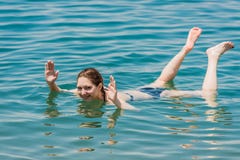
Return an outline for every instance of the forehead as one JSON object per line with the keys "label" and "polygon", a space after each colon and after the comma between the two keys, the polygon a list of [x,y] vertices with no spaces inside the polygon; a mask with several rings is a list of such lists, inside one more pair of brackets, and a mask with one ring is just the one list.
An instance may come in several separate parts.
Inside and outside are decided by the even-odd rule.
{"label": "forehead", "polygon": [[78,77],[77,86],[90,86],[94,85],[88,78],[84,77],[80,77],[79,79]]}

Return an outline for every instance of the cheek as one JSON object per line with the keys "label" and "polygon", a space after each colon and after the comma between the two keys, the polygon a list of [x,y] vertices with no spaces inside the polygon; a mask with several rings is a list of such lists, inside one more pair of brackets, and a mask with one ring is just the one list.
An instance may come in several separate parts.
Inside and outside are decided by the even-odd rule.
{"label": "cheek", "polygon": [[87,93],[93,95],[97,94],[97,89],[96,88],[92,88],[92,89],[86,91]]}
{"label": "cheek", "polygon": [[91,95],[95,96],[93,97],[98,97],[100,93],[100,91],[96,88],[94,88],[91,93]]}
{"label": "cheek", "polygon": [[92,90],[88,90],[87,93],[92,95],[93,94],[95,93],[94,89],[90,89]]}

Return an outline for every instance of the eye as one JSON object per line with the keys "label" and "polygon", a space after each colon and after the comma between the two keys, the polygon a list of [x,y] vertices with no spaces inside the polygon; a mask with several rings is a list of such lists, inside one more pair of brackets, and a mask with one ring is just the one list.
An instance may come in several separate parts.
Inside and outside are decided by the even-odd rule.
{"label": "eye", "polygon": [[86,89],[87,90],[91,90],[93,88],[91,86],[87,86]]}
{"label": "eye", "polygon": [[82,89],[82,87],[77,87],[77,88],[80,92]]}

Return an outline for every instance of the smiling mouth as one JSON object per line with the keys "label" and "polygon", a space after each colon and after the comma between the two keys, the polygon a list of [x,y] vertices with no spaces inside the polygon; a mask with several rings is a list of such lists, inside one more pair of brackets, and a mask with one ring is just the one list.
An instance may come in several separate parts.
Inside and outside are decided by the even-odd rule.
{"label": "smiling mouth", "polygon": [[90,100],[91,96],[82,96],[80,97],[84,100]]}

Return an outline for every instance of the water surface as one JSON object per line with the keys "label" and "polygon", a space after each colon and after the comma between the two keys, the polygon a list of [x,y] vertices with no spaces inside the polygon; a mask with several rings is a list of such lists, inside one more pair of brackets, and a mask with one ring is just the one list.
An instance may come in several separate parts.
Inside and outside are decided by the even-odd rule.
{"label": "water surface", "polygon": [[[141,0],[137,1],[125,0],[112,2],[104,0],[78,1],[74,0],[66,1],[47,0],[43,1],[23,0],[24,1],[11,0],[9,1],[0,1],[0,97],[0,158],[6,160],[74,159],[93,160],[97,159],[114,160],[126,159],[133,160],[180,159],[217,159],[239,159],[240,155],[239,149],[240,143],[239,133],[240,129],[239,94],[240,79],[239,72],[239,48],[240,4],[237,0],[180,2],[175,0],[158,1],[154,0]],[[115,76],[119,90],[134,88],[152,82],[160,73],[162,68],[181,48],[184,43],[189,29],[195,26],[201,27],[203,32],[195,47],[185,60],[174,82],[175,88],[180,89],[193,90],[200,89],[207,64],[206,49],[211,46],[223,41],[229,40],[235,42],[235,48],[220,58],[218,71],[219,91],[217,99],[218,107],[210,107],[200,98],[185,98],[137,101],[130,103],[141,110],[139,111],[121,111],[112,106],[106,105],[102,107],[97,103],[89,104],[84,103],[76,97],[68,93],[50,94],[44,79],[44,63],[49,59],[54,60],[60,73],[57,83],[63,88],[70,89],[75,87],[77,73],[82,69],[88,67],[95,67],[104,75],[105,85],[109,82],[108,78],[111,74]]]}

